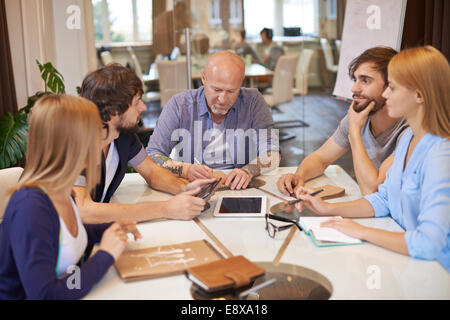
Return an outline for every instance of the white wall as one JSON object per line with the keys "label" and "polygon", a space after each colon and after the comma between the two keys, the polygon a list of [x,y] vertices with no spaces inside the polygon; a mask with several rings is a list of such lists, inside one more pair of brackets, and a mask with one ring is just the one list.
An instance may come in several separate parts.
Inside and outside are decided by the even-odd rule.
{"label": "white wall", "polygon": [[[93,31],[88,31],[89,25],[92,24],[92,9],[87,6],[91,6],[90,0],[53,0],[54,39],[56,51],[56,67],[64,77],[67,93],[76,94],[76,86],[80,86],[84,78],[88,72],[96,69],[96,55]],[[67,12],[68,8],[79,8],[79,14],[75,11],[71,11]]]}
{"label": "white wall", "polygon": [[376,46],[388,46],[400,51],[402,35],[404,18],[407,0],[397,1],[371,0],[348,0],[346,4],[345,17],[343,29],[342,42],[336,84],[333,94],[339,97],[351,99],[351,88],[353,84],[352,80],[348,76],[348,64],[357,56],[367,49]]}
{"label": "white wall", "polygon": [[40,62],[50,60],[46,57],[52,58],[52,48],[46,48],[43,34],[44,30],[43,25],[42,5],[41,0],[6,0],[5,3],[12,61],[16,91],[17,100],[19,108],[25,106],[27,101],[27,97],[34,94],[36,91],[43,90],[43,84],[41,80],[38,67],[35,61],[37,58]]}
{"label": "white wall", "polygon": [[[25,106],[28,96],[32,95],[37,91],[42,91],[44,88],[36,62],[36,58],[42,63],[50,61],[61,73],[65,80],[67,93],[76,94],[76,86],[81,85],[82,80],[87,73],[97,68],[97,63],[94,38],[91,0],[5,0],[6,10],[17,99],[19,108]],[[71,13],[67,13],[67,9],[71,4],[80,7],[80,27],[71,29],[67,25],[67,20],[70,19]]]}

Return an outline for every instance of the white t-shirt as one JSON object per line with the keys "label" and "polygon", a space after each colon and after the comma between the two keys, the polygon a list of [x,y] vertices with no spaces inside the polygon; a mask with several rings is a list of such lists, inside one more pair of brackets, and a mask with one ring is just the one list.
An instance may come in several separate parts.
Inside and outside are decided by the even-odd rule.
{"label": "white t-shirt", "polygon": [[119,161],[119,155],[116,147],[113,140],[110,145],[109,149],[108,154],[105,160],[105,166],[106,164],[105,172],[106,176],[105,177],[105,185],[102,197],[101,200],[102,203],[106,195],[106,193],[114,177],[118,167]]}
{"label": "white t-shirt", "polygon": [[63,220],[59,216],[60,226],[60,238],[59,245],[58,260],[56,270],[58,276],[62,276],[67,273],[69,267],[78,263],[85,251],[88,243],[87,233],[82,222],[76,205],[72,198],[71,199],[72,206],[76,217],[78,228],[78,234],[74,238],[67,228]]}

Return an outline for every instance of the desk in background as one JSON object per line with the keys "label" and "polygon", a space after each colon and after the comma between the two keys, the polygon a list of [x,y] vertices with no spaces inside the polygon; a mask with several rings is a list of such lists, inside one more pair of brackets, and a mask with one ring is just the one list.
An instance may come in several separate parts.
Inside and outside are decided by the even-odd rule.
{"label": "desk in background", "polygon": [[[296,231],[284,254],[280,257],[280,262],[302,266],[320,273],[330,281],[333,287],[331,299],[450,299],[450,275],[438,262],[413,259],[407,256],[395,253],[368,243],[360,245],[319,248],[315,247],[309,238],[303,233]],[[261,261],[273,262],[289,232],[285,231],[276,239],[270,238],[265,230],[265,220],[260,218],[215,218],[212,214],[218,195],[265,195],[268,199],[268,208],[287,197],[278,192],[275,183],[281,174],[295,171],[295,167],[277,169],[260,177],[267,182],[261,189],[269,191],[273,196],[261,190],[251,189],[240,191],[221,191],[216,193],[210,201],[212,207],[200,215],[199,220],[219,242],[234,255],[243,255],[255,262]],[[125,283],[119,277],[113,266],[105,276],[84,299],[192,299],[190,292],[191,281],[182,275]],[[206,239],[225,256],[227,255],[195,221],[156,220],[137,225],[143,236],[142,241],[130,243],[129,249],[136,249]],[[171,195],[150,189],[139,174],[128,174],[113,197],[112,202],[131,203],[146,201],[162,201],[170,199]],[[325,174],[307,183],[310,186],[333,184],[346,188],[346,196],[328,201],[345,201],[357,199],[361,197],[357,184],[340,166],[332,165],[326,169]],[[392,218],[371,218],[369,219],[356,219],[360,224],[392,231],[403,231]]]}
{"label": "desk in background", "polygon": [[[273,72],[262,65],[255,63],[245,67],[245,79],[249,79],[250,87],[255,87],[255,80],[259,78],[264,77],[272,76]],[[153,63],[150,68],[149,74],[143,76],[144,81],[159,81],[159,74],[155,63]],[[193,80],[200,80],[202,71],[204,66],[199,64],[192,64],[192,68],[191,71]]]}

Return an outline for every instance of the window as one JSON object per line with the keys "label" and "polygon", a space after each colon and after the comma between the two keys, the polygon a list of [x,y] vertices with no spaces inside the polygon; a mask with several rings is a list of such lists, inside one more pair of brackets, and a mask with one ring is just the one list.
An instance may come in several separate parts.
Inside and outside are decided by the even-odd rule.
{"label": "window", "polygon": [[221,25],[222,21],[220,17],[220,0],[210,0],[210,16],[209,21],[210,19],[210,25],[214,26],[215,25]]}
{"label": "window", "polygon": [[265,27],[274,29],[274,0],[268,0],[264,1],[256,0],[244,0],[244,20],[247,38],[247,39],[252,40],[260,40],[260,31]]}
{"label": "window", "polygon": [[318,10],[317,5],[318,5],[317,0],[284,0],[283,7],[283,27],[301,27],[302,34],[318,34],[318,18],[317,14]]}
{"label": "window", "polygon": [[240,25],[242,22],[242,0],[230,0],[230,15],[229,22],[232,24],[236,25]]}
{"label": "window", "polygon": [[94,16],[95,39],[97,44],[104,44],[126,42],[147,42],[151,41],[152,35],[152,0],[92,0]]}
{"label": "window", "polygon": [[336,0],[329,0],[328,5],[328,18],[331,19],[336,19],[337,17],[337,5]]}
{"label": "window", "polygon": [[[259,32],[265,27],[274,29],[275,33],[277,29],[282,31],[282,27],[301,27],[303,33],[317,35],[319,28],[319,0],[248,0],[244,0],[244,18],[245,28],[249,39],[256,40],[260,39]],[[281,1],[282,11],[281,17],[275,18],[277,4]],[[275,26],[276,21],[283,24],[280,26]],[[282,34],[273,34],[276,36]]]}

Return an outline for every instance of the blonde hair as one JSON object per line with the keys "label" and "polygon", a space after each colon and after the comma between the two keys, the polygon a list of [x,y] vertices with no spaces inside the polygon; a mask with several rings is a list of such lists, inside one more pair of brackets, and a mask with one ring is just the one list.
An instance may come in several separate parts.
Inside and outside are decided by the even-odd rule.
{"label": "blonde hair", "polygon": [[30,123],[25,170],[15,190],[26,187],[39,187],[48,186],[54,193],[72,187],[77,177],[85,170],[87,189],[92,190],[100,179],[101,144],[101,130],[102,126],[97,106],[85,98],[67,95],[47,95],[38,100],[32,110]]}
{"label": "blonde hair", "polygon": [[417,90],[423,98],[424,104],[424,115],[422,124],[426,131],[432,134],[446,138],[450,138],[450,68],[449,63],[443,54],[431,46],[427,46],[403,50],[391,59],[388,68],[389,77],[395,79],[399,84],[412,90]]}

